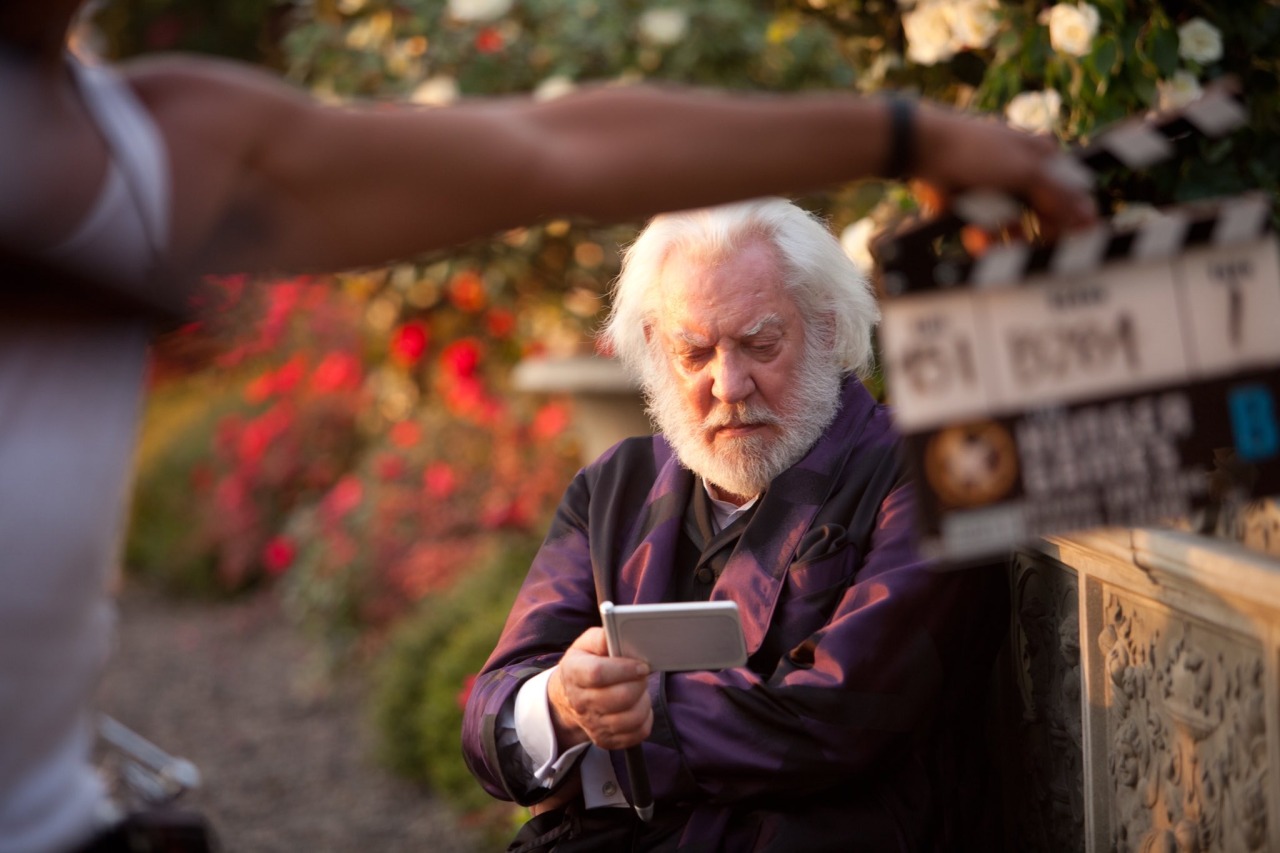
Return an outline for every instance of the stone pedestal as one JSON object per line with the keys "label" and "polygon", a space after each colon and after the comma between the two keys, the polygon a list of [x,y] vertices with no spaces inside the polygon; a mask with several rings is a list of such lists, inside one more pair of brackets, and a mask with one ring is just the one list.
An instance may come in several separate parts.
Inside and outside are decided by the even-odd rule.
{"label": "stone pedestal", "polygon": [[999,731],[1012,850],[1223,852],[1280,851],[1280,661],[1280,562],[1234,543],[1183,532],[1141,529],[1104,531],[1049,540],[1017,554],[1011,569],[1013,616],[1000,683],[1003,717]]}
{"label": "stone pedestal", "polygon": [[572,399],[574,412],[573,427],[580,441],[583,463],[591,461],[622,438],[650,433],[652,429],[637,388],[616,360],[597,356],[577,356],[560,358],[530,359],[517,364],[512,382],[518,390],[534,393],[567,394]]}

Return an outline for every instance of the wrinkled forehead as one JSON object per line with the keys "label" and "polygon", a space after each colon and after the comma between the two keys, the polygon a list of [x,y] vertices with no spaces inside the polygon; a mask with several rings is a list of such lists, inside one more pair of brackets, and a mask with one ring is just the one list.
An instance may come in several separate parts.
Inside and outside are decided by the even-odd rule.
{"label": "wrinkled forehead", "polygon": [[662,266],[654,288],[655,309],[653,314],[663,328],[683,327],[693,330],[706,325],[722,326],[726,324],[739,334],[750,333],[768,318],[774,323],[785,321],[796,311],[792,298],[786,287],[778,252],[769,241],[751,240],[729,250],[709,252],[695,248],[680,248],[669,253]]}

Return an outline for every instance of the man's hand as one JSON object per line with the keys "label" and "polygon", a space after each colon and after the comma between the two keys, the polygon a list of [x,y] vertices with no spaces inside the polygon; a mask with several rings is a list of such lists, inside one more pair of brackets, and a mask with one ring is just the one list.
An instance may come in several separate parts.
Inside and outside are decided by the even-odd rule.
{"label": "man's hand", "polygon": [[1045,238],[1054,239],[1066,232],[1092,224],[1097,218],[1096,206],[1089,190],[1078,182],[1077,173],[1063,168],[1064,154],[1056,141],[1048,136],[1035,136],[1014,130],[989,118],[969,116],[949,111],[935,105],[921,104],[918,117],[916,177],[932,186],[946,197],[964,190],[979,187],[1001,190],[1025,201],[1037,212]]}
{"label": "man's hand", "polygon": [[565,749],[589,740],[597,746],[607,749],[621,749],[641,743],[650,733],[653,721],[651,702],[647,690],[648,664],[632,658],[609,658],[603,629],[597,627],[586,630],[566,652],[548,682],[548,697],[559,746]]}

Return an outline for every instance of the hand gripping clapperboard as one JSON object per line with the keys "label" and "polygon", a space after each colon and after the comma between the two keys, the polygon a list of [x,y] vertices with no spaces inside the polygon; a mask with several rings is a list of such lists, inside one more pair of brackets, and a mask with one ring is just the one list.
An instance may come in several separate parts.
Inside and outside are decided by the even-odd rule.
{"label": "hand gripping clapperboard", "polygon": [[[886,385],[917,481],[922,548],[932,556],[961,562],[995,554],[1033,537],[1102,526],[1133,526],[1189,516],[1230,494],[1247,499],[1280,493],[1280,274],[1276,239],[1269,229],[1271,200],[1261,193],[1163,210],[1144,224],[1122,229],[1113,220],[1050,245],[1006,244],[975,257],[946,258],[934,248],[969,221],[957,213],[924,222],[881,242],[877,250],[883,317],[880,334]],[[1176,155],[1190,137],[1221,137],[1244,124],[1247,114],[1230,87],[1223,85],[1174,114],[1118,125],[1064,159],[1085,177],[1116,163],[1134,171]]]}

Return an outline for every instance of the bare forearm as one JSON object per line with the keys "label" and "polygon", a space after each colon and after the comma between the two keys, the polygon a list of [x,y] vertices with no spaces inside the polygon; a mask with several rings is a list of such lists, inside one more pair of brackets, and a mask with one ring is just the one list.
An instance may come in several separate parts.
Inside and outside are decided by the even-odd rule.
{"label": "bare forearm", "polygon": [[283,221],[311,223],[317,232],[295,234],[300,244],[312,244],[303,260],[319,266],[375,262],[483,236],[508,227],[560,216],[575,216],[610,222],[638,219],[665,210],[713,204],[751,196],[797,192],[874,173],[888,155],[883,105],[838,94],[800,97],[728,96],[699,92],[635,87],[592,91],[548,104],[505,102],[471,104],[449,110],[378,113],[365,111],[323,116],[324,147],[281,146],[291,160],[265,172],[296,176],[276,196]]}
{"label": "bare forearm", "polygon": [[[207,257],[218,266],[259,269],[331,269],[377,263],[485,236],[505,228],[560,216],[579,216],[609,222],[632,220],[665,210],[707,205],[759,195],[797,193],[882,172],[891,160],[890,120],[885,101],[838,93],[795,95],[741,95],[643,87],[597,89],[541,105],[527,100],[477,101],[446,109],[322,107],[259,82],[229,86],[230,100],[247,104],[232,115],[254,115],[239,174]],[[1084,194],[1055,185],[1046,167],[1053,146],[985,122],[926,106],[918,110],[912,134],[916,173],[947,191],[975,185],[992,186],[1031,198],[1042,213],[1068,226],[1088,219]]]}
{"label": "bare forearm", "polygon": [[553,152],[553,167],[542,173],[546,179],[535,185],[536,195],[555,195],[563,213],[571,210],[604,220],[627,219],[672,209],[706,205],[757,195],[795,193],[874,174],[888,158],[888,135],[882,103],[831,93],[786,97],[636,88],[590,92],[573,101],[556,102],[532,114],[532,121],[549,136],[567,140]]}

